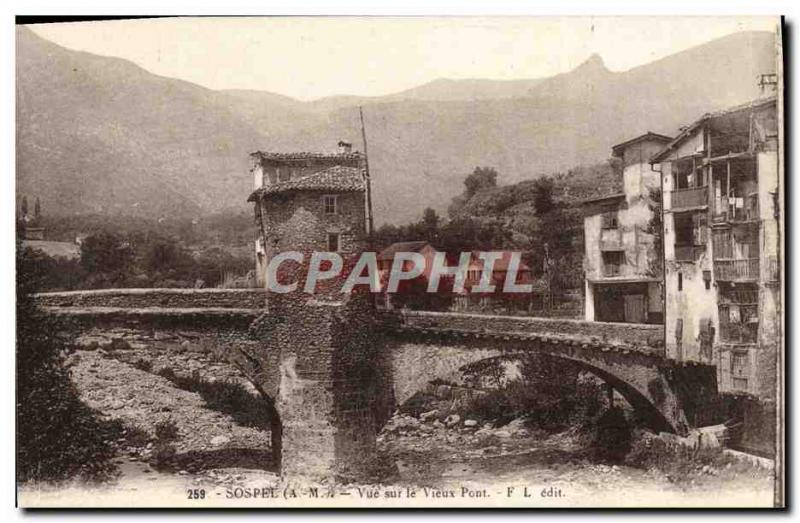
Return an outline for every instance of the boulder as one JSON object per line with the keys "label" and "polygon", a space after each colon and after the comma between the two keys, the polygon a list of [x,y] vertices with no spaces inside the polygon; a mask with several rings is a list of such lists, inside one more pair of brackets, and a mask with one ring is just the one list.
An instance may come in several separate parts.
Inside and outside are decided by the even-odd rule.
{"label": "boulder", "polygon": [[458,424],[461,420],[460,416],[457,414],[452,414],[447,416],[445,420],[445,425],[449,427],[451,427]]}
{"label": "boulder", "polygon": [[210,443],[214,446],[220,446],[230,442],[230,438],[231,437],[219,435],[221,436],[216,436],[211,439]]}
{"label": "boulder", "polygon": [[475,427],[479,424],[478,423],[476,420],[468,419],[464,421],[464,426],[467,427]]}
{"label": "boulder", "polygon": [[507,431],[513,435],[516,435],[520,430],[525,430],[525,424],[526,422],[525,418],[516,418],[502,428]]}
{"label": "boulder", "polygon": [[419,415],[420,420],[424,422],[430,421],[432,419],[436,418],[438,415],[438,410],[435,409],[430,411],[424,412]]}

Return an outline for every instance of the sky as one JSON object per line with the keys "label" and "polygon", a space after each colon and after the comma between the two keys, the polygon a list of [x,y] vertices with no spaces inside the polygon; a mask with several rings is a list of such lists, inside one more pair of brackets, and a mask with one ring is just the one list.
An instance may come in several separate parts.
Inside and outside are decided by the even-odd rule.
{"label": "sky", "polygon": [[186,80],[213,89],[246,89],[263,90],[306,100],[341,94],[377,96],[398,92],[441,78],[529,79],[545,77],[571,70],[597,52],[611,71],[622,71],[741,30],[776,30],[777,19],[764,17],[721,17],[700,19],[688,17],[574,17],[552,18],[519,17],[391,18],[367,17],[273,17],[265,18],[176,18],[30,25],[37,34],[67,48],[127,59],[155,74]]}

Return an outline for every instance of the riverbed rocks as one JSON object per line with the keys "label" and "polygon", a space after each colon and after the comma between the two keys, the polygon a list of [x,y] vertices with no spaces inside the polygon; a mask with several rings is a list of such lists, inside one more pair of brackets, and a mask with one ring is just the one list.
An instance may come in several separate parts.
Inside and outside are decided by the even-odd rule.
{"label": "riverbed rocks", "polygon": [[[90,407],[109,419],[119,420],[125,425],[145,435],[140,447],[128,448],[128,453],[135,458],[145,460],[152,456],[161,442],[162,458],[167,446],[172,447],[177,455],[186,454],[202,457],[203,453],[217,452],[221,449],[261,449],[268,453],[271,444],[269,432],[237,424],[232,416],[208,408],[204,399],[195,393],[175,388],[169,380],[149,372],[141,370],[111,357],[104,357],[97,351],[80,351],[80,360],[72,369],[72,376],[82,400]],[[169,421],[177,427],[176,437],[171,441],[159,442],[156,437],[156,425]]]}

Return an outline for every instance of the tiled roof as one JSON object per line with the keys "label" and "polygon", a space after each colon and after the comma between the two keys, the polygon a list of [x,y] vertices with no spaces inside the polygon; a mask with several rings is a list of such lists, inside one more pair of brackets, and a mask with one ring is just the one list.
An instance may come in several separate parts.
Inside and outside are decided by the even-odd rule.
{"label": "tiled roof", "polygon": [[581,204],[586,205],[606,201],[621,200],[625,198],[625,192],[620,192],[622,193],[617,193],[595,197],[588,199],[582,201]]}
{"label": "tiled roof", "polygon": [[[502,252],[502,256],[494,261],[493,272],[507,272],[509,269],[511,259],[512,251],[499,251]],[[472,265],[478,267],[483,267],[484,263],[484,259],[477,256],[480,251],[473,251],[472,256],[473,256]],[[523,272],[530,271],[530,267],[525,262],[520,259],[518,267],[518,272]]]}
{"label": "tiled roof", "polygon": [[620,157],[624,149],[637,143],[644,141],[659,141],[665,143],[672,141],[672,137],[667,136],[649,131],[634,138],[628,140],[624,142],[612,146],[612,155]]}
{"label": "tiled roof", "polygon": [[395,253],[402,252],[418,252],[429,243],[426,241],[407,241],[405,242],[397,242],[390,245],[379,253],[377,259],[380,260],[393,260]]}
{"label": "tiled roof", "polygon": [[697,120],[685,128],[669,143],[658,153],[650,159],[650,164],[657,163],[665,158],[671,151],[705,122],[712,119],[738,112],[758,109],[765,106],[777,103],[777,97],[773,95],[771,96],[757,99],[750,102],[714,112],[705,114]]}
{"label": "tiled roof", "polygon": [[252,193],[247,201],[253,201],[259,196],[297,191],[321,191],[344,192],[363,191],[365,187],[362,170],[354,167],[336,166],[295,179],[281,182],[262,187]]}
{"label": "tiled roof", "polygon": [[282,161],[305,160],[349,160],[354,161],[363,158],[363,154],[357,151],[348,153],[331,153],[309,152],[293,152],[289,153],[269,152],[257,151],[250,154],[251,157],[256,157],[260,159]]}

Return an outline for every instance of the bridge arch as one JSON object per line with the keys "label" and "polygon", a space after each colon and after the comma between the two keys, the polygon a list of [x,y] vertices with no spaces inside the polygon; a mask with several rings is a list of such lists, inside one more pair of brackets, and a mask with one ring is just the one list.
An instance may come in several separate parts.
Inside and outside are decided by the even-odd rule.
{"label": "bridge arch", "polygon": [[511,350],[485,343],[443,345],[433,340],[425,341],[400,341],[391,350],[393,386],[396,403],[401,405],[417,392],[423,390],[434,380],[457,381],[469,367],[490,360],[518,361],[535,354],[573,363],[581,370],[592,374],[611,386],[622,395],[644,422],[654,431],[683,433],[686,429],[685,419],[667,378],[658,366],[615,361],[607,355],[601,356],[575,351],[570,352],[558,350],[557,346],[538,343],[525,345],[516,344]]}

